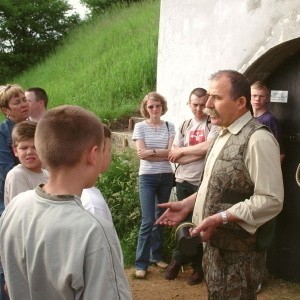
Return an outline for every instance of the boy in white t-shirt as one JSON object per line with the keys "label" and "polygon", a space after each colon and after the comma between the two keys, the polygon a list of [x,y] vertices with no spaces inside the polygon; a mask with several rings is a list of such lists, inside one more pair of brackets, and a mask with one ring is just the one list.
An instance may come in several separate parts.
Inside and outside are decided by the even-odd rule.
{"label": "boy in white t-shirt", "polygon": [[[85,209],[92,213],[96,215],[104,218],[112,223],[113,221],[110,210],[100,190],[94,186],[90,188],[83,190],[81,197],[82,204]],[[100,173],[104,173],[108,168],[110,164],[111,160],[111,150],[112,146],[111,139],[111,132],[107,125],[103,124],[104,134],[104,143],[103,158]]]}
{"label": "boy in white t-shirt", "polygon": [[13,150],[15,155],[19,159],[20,163],[8,172],[5,182],[4,195],[4,199],[5,207],[17,195],[22,192],[33,189],[40,184],[45,184],[48,180],[48,170],[42,169],[42,165],[35,148],[34,139],[35,132],[37,123],[33,121],[24,121],[16,124],[14,127],[12,133]]}

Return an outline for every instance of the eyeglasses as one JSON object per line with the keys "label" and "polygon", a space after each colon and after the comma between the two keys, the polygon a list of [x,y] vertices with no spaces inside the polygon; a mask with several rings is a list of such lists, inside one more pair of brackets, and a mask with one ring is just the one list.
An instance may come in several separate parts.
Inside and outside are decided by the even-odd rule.
{"label": "eyeglasses", "polygon": [[159,104],[160,105],[151,105],[146,108],[150,109],[156,108],[160,108],[163,106]]}
{"label": "eyeglasses", "polygon": [[9,105],[14,106],[18,106],[20,105],[28,102],[26,98],[27,97],[23,97],[21,98],[12,100],[14,101],[9,102]]}

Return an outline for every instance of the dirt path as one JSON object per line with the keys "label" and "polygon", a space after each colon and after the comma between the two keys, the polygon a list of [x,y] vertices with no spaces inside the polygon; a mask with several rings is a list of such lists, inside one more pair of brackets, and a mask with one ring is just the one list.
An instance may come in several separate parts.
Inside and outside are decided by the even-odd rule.
{"label": "dirt path", "polygon": [[[134,272],[134,268],[126,269],[126,273],[132,289],[133,299],[136,300],[168,300],[172,299],[181,300],[201,300],[207,299],[207,294],[205,284],[204,282],[198,285],[190,286],[186,283],[187,279],[191,272],[191,270],[186,268],[183,273],[180,273],[178,278],[172,281],[164,280],[164,271],[156,267],[150,267],[148,270],[147,279],[143,280],[134,279],[132,275]],[[268,285],[263,287],[262,291],[258,295],[258,300],[293,299],[300,299],[300,285],[295,285],[279,280],[269,280]]]}

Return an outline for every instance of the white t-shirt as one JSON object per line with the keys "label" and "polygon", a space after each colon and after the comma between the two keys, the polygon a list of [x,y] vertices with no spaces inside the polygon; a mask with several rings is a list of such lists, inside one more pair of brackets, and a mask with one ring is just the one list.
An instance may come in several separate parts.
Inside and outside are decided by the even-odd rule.
{"label": "white t-shirt", "polygon": [[[181,133],[183,123],[181,124],[177,133],[174,140],[173,144],[180,147],[185,147],[195,145],[205,141],[209,139],[215,139],[218,135],[219,127],[214,125],[207,124],[207,117],[200,120],[193,118],[188,126],[185,131]],[[202,171],[204,167],[204,159],[203,159],[186,164],[180,164],[176,172],[176,181],[181,182],[186,181],[194,185],[198,186],[200,182],[200,178]]]}
{"label": "white t-shirt", "polygon": [[113,224],[113,221],[110,210],[102,194],[99,189],[95,187],[90,187],[92,188],[84,189],[81,195],[81,201],[84,208],[97,216],[102,217],[109,221]]}
{"label": "white t-shirt", "polygon": [[36,173],[29,170],[21,164],[19,164],[9,171],[6,178],[5,182],[4,195],[4,200],[5,206],[17,195],[22,192],[36,188],[38,185],[47,183],[49,176],[48,171],[44,169],[41,170],[41,173]]}
{"label": "white t-shirt", "polygon": [[[168,147],[169,139],[175,137],[175,127],[172,123],[168,122],[168,127],[165,121],[160,127],[156,128],[149,126],[146,121],[142,121],[135,125],[132,139],[135,141],[138,140],[143,140],[147,149],[167,149]],[[172,173],[173,171],[171,165],[169,161],[162,161],[154,162],[141,159],[140,164],[139,175],[147,174],[151,174]]]}

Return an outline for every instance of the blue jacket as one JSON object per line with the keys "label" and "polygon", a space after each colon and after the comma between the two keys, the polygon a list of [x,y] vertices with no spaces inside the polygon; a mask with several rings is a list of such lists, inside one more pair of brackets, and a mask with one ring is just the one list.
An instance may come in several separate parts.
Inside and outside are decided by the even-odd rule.
{"label": "blue jacket", "polygon": [[9,119],[6,119],[6,120],[0,123],[0,215],[1,215],[4,209],[4,189],[5,179],[8,172],[15,166],[19,163],[18,159],[15,156],[13,152],[12,145],[12,138],[11,136],[13,127],[15,123]]}

